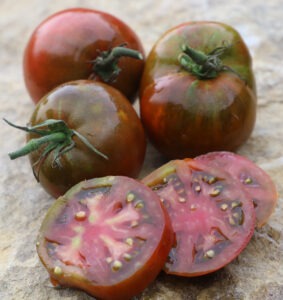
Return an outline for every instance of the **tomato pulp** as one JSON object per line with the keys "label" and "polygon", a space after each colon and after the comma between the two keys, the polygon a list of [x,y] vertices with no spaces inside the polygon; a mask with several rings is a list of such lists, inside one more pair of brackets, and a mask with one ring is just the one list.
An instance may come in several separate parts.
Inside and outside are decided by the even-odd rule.
{"label": "tomato pulp", "polygon": [[261,227],[265,224],[275,208],[278,197],[277,191],[275,185],[270,177],[266,172],[251,161],[244,157],[234,153],[221,151],[223,152],[212,152],[196,157],[195,159],[207,165],[223,169],[227,172],[237,181],[241,184],[241,187],[254,204],[256,215],[256,219],[257,227]]}

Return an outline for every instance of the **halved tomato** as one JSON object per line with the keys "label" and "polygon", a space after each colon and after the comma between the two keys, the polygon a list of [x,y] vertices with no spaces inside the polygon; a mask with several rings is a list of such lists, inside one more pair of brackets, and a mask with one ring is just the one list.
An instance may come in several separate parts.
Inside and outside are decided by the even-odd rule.
{"label": "halved tomato", "polygon": [[245,193],[241,191],[241,184],[237,182],[226,172],[206,165],[199,161],[191,159],[175,160],[164,165],[147,176],[142,181],[156,192],[167,209],[171,219],[173,229],[176,235],[176,244],[171,250],[164,268],[166,273],[190,277],[207,274],[222,268],[233,260],[245,248],[253,234],[255,221],[255,213],[252,201],[247,198]]}
{"label": "halved tomato", "polygon": [[120,176],[111,176],[82,182],[76,185],[52,205],[43,222],[38,239],[37,248],[40,259],[50,274],[51,280],[54,285],[68,286],[79,288],[96,297],[104,299],[129,299],[143,290],[149,283],[153,281],[162,268],[174,241],[174,237],[169,217],[166,212],[158,197],[151,189],[132,179]]}
{"label": "halved tomato", "polygon": [[277,191],[275,185],[269,175],[265,171],[248,159],[232,152],[220,151],[222,152],[212,152],[196,157],[195,159],[213,167],[225,169],[231,176],[241,184],[241,187],[253,201],[256,213],[256,225],[260,228],[265,224],[275,208],[278,197]]}

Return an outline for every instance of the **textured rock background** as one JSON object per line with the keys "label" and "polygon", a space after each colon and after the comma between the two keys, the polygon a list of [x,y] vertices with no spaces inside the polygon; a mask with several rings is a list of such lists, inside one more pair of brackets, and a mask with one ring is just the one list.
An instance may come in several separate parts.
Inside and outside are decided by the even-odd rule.
{"label": "textured rock background", "polygon": [[[22,76],[22,54],[28,38],[36,25],[52,13],[68,7],[80,6],[100,9],[111,13],[122,19],[134,29],[142,40],[147,52],[160,34],[171,27],[188,20],[213,20],[225,22],[235,27],[240,32],[250,48],[253,57],[258,89],[258,116],[256,126],[252,136],[238,152],[253,160],[269,173],[275,182],[280,196],[277,208],[269,222],[263,229],[257,230],[247,249],[232,263],[224,269],[212,275],[196,279],[170,277],[163,274],[137,299],[173,299],[177,300],[192,299],[202,300],[207,299],[269,299],[276,300],[283,299],[283,266],[282,262],[283,246],[282,230],[283,226],[283,192],[283,91],[282,87],[283,79],[282,59],[283,39],[282,31],[283,25],[283,5],[281,0],[230,0],[181,0],[177,1],[163,0],[155,1],[145,0],[141,1],[65,0],[56,1],[36,0],[0,0],[0,118],[4,117],[19,124],[25,124],[34,108],[25,89]],[[35,240],[42,218],[53,200],[42,190],[33,177],[27,157],[11,162],[6,154],[24,144],[24,133],[17,132],[1,121],[0,174],[1,181],[0,192],[0,300],[22,299],[50,300],[57,299],[92,299],[88,295],[71,289],[57,290],[51,287],[46,271],[39,262],[35,249]],[[144,168],[142,174],[161,164],[160,156],[149,146]]]}

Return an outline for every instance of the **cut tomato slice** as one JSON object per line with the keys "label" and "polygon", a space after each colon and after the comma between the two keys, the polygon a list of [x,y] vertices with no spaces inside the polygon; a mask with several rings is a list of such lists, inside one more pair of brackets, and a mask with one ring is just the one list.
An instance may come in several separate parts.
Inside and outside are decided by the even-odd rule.
{"label": "cut tomato slice", "polygon": [[85,181],[75,186],[53,204],[43,222],[38,239],[37,248],[39,257],[49,272],[53,284],[79,288],[94,296],[104,299],[129,299],[143,290],[148,284],[154,280],[162,268],[174,241],[174,235],[169,217],[158,197],[151,189],[132,179],[120,176],[115,176]]}
{"label": "cut tomato slice", "polygon": [[196,157],[195,159],[213,167],[224,169],[235,179],[241,184],[241,187],[252,200],[253,201],[256,213],[256,225],[260,228],[266,223],[276,206],[278,196],[276,188],[270,176],[262,169],[251,161],[244,157],[231,152],[221,151],[223,152],[213,152]]}
{"label": "cut tomato slice", "polygon": [[176,238],[176,244],[171,250],[164,268],[166,273],[190,277],[207,274],[222,268],[233,260],[245,248],[253,234],[255,222],[255,213],[252,201],[247,198],[245,193],[241,191],[241,185],[237,182],[226,172],[206,165],[199,161],[189,159],[171,161],[153,172],[141,181],[147,185],[157,193],[169,213]]}

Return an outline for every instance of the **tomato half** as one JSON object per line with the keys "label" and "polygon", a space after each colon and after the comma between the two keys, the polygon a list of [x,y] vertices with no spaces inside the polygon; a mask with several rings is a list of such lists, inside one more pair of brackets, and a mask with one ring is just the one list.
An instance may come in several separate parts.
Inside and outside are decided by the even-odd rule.
{"label": "tomato half", "polygon": [[176,237],[176,244],[171,250],[164,268],[166,273],[191,277],[211,273],[223,267],[232,261],[245,248],[253,234],[255,221],[255,213],[252,201],[241,190],[241,184],[237,182],[226,172],[206,165],[199,161],[188,159],[186,160],[174,160],[162,166],[144,178],[142,182],[150,187],[157,193],[169,214]]}
{"label": "tomato half", "polygon": [[[133,177],[137,176],[142,166],[145,154],[146,144],[144,131],[136,112],[132,106],[120,92],[112,87],[105,84],[92,81],[74,81],[62,85],[53,90],[43,98],[36,106],[30,120],[28,128],[26,127],[28,144],[24,148],[32,145],[29,157],[34,173],[40,183],[46,191],[56,198],[63,194],[75,184],[85,179],[110,175],[121,175]],[[28,152],[18,151],[9,155],[15,158]],[[43,126],[49,120],[60,123]],[[82,137],[88,141],[83,143]],[[37,143],[38,147],[33,148]]]}
{"label": "tomato half", "polygon": [[[72,8],[55,13],[39,24],[32,34],[27,44],[24,55],[23,66],[25,83],[30,95],[34,102],[38,102],[46,93],[61,84],[69,81],[83,79],[95,79],[108,83],[121,91],[129,100],[134,101],[138,88],[140,79],[144,64],[144,51],[141,43],[138,37],[130,27],[117,18],[107,13],[95,10],[83,8]],[[114,47],[119,47],[120,51],[109,53]]]}
{"label": "tomato half", "polygon": [[246,158],[231,152],[213,152],[196,157],[195,159],[213,167],[224,169],[236,180],[241,184],[241,188],[245,191],[249,198],[253,200],[256,214],[256,219],[257,227],[262,227],[268,220],[268,219],[274,210],[277,202],[278,196],[275,185],[269,175],[262,169],[251,161]]}
{"label": "tomato half", "polygon": [[256,91],[251,58],[247,47],[238,32],[229,26],[221,23],[213,22],[191,22],[182,24],[165,32],[153,47],[148,56],[142,78],[140,90],[140,108],[142,122],[151,142],[162,154],[171,159],[191,157],[212,151],[223,150],[235,150],[247,140],[251,134],[256,120]]}
{"label": "tomato half", "polygon": [[81,289],[92,295],[102,299],[117,300],[117,299],[126,300],[141,292],[155,278],[162,268],[172,245],[174,238],[169,217],[159,200],[158,196],[149,188],[130,178],[109,176],[80,183],[67,192],[63,197],[58,198],[50,208],[44,220],[38,237],[37,248],[39,256],[49,273],[54,285],[69,286]]}

